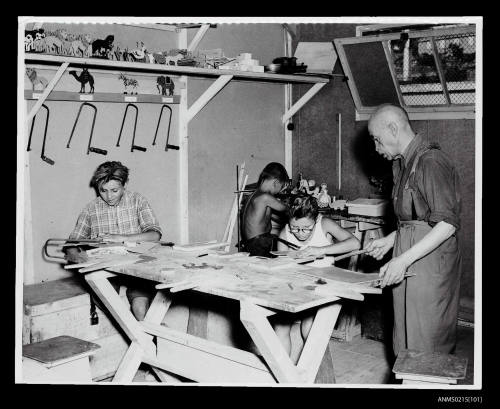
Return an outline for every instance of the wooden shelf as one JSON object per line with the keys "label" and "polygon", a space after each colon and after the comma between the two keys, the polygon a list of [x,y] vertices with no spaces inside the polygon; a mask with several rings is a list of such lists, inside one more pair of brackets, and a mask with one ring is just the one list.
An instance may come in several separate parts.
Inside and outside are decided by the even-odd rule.
{"label": "wooden shelf", "polygon": [[307,83],[311,84],[320,83],[329,83],[330,77],[307,75],[293,75],[269,73],[264,73],[230,70],[209,69],[186,66],[173,66],[169,65],[134,62],[117,61],[95,58],[85,58],[32,53],[25,53],[25,64],[58,65],[67,62],[72,67],[82,67],[112,70],[142,72],[161,74],[183,75],[205,77],[219,77],[225,75],[231,75],[235,79],[239,80],[260,81],[284,83]]}
{"label": "wooden shelf", "polygon": [[[119,93],[101,93],[97,92],[92,94],[84,93],[61,91],[53,91],[47,96],[46,100],[63,101],[100,102],[131,103],[145,103],[168,104],[179,104],[180,100],[180,95],[166,96],[147,94],[130,95]],[[25,90],[24,94],[24,98],[28,100],[38,100],[44,91],[37,91]]]}

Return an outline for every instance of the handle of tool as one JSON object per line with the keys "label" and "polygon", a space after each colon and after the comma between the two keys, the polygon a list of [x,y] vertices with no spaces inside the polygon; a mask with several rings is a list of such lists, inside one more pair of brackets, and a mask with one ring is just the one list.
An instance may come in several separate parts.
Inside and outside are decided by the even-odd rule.
{"label": "handle of tool", "polygon": [[132,148],[132,153],[135,150],[140,150],[138,151],[146,152],[147,149],[144,147],[139,146],[135,145],[133,145]]}
{"label": "handle of tool", "polygon": [[45,156],[40,157],[42,158],[42,160],[50,164],[50,165],[54,165],[56,163],[53,160]]}
{"label": "handle of tool", "polygon": [[103,155],[107,155],[108,151],[103,149],[92,147],[91,148],[90,146],[89,151]]}
{"label": "handle of tool", "polygon": [[366,253],[367,250],[366,249],[362,249],[360,250],[359,250],[344,254],[340,256],[334,256],[335,258],[335,262],[349,257]]}
{"label": "handle of tool", "polygon": [[175,145],[167,144],[166,147],[165,151],[166,150],[170,149],[179,150],[179,146]]}

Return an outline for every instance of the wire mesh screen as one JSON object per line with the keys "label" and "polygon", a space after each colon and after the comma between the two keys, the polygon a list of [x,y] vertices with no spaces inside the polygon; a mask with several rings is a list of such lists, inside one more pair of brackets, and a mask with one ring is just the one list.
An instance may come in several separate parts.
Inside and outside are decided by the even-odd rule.
{"label": "wire mesh screen", "polygon": [[410,106],[428,106],[460,104],[475,104],[475,33],[467,33],[442,36],[392,40],[389,42],[395,73],[405,105]]}

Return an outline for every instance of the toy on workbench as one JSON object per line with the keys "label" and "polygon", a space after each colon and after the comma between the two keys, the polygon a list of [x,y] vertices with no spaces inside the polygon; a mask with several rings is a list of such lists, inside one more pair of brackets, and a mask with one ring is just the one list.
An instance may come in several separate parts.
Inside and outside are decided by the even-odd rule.
{"label": "toy on workbench", "polygon": [[105,39],[97,39],[92,42],[92,56],[94,57],[108,59],[111,52],[113,48],[114,36],[109,34]]}
{"label": "toy on workbench", "polygon": [[35,89],[37,84],[41,84],[42,86],[42,90],[45,89],[48,83],[47,79],[38,75],[36,70],[32,68],[26,68],[26,73],[32,84],[32,89],[33,91],[37,90]]}
{"label": "toy on workbench", "polygon": [[[138,80],[126,76],[122,73],[121,72],[118,78],[118,79],[122,81],[124,86],[124,94],[137,95]],[[129,89],[132,88],[131,90]]]}
{"label": "toy on workbench", "polygon": [[328,193],[327,184],[323,183],[319,186],[321,186],[321,190],[317,198],[317,202],[319,207],[322,208],[329,207],[330,201],[331,201],[331,197]]}
{"label": "toy on workbench", "polygon": [[157,79],[157,88],[159,92],[162,96],[166,96],[167,94],[167,89],[168,91],[168,95],[171,96],[174,94],[174,87],[175,87],[174,83],[169,76],[158,76]]}
{"label": "toy on workbench", "polygon": [[93,76],[89,73],[88,68],[84,67],[81,73],[80,72],[79,76],[75,70],[69,71],[70,76],[71,75],[81,84],[80,93],[86,93],[85,88],[86,88],[86,84],[89,83],[90,88],[89,93],[94,93],[94,80]]}

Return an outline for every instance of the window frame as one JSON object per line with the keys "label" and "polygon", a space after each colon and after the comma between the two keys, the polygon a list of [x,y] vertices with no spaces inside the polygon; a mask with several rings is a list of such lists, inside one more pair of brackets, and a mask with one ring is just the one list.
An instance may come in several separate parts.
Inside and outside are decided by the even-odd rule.
{"label": "window frame", "polygon": [[[408,106],[404,103],[400,85],[397,79],[394,65],[392,59],[389,42],[392,40],[399,40],[402,32],[406,33],[409,39],[425,37],[429,38],[440,37],[446,35],[457,35],[474,33],[477,40],[477,24],[473,24],[466,26],[462,26],[447,28],[439,28],[428,30],[416,30],[406,29],[400,32],[386,34],[351,37],[334,39],[336,50],[345,74],[348,80],[347,82],[350,92],[355,104],[356,116],[356,120],[363,121],[369,119],[370,115],[375,111],[376,107],[368,106],[363,105],[349,65],[343,45],[366,43],[373,43],[378,42],[382,44],[391,76],[400,105],[407,111],[411,120],[448,119],[475,119],[476,103],[472,104],[451,104],[447,106],[440,105],[432,106]],[[478,75],[476,70],[475,87],[477,99],[477,79]]]}

